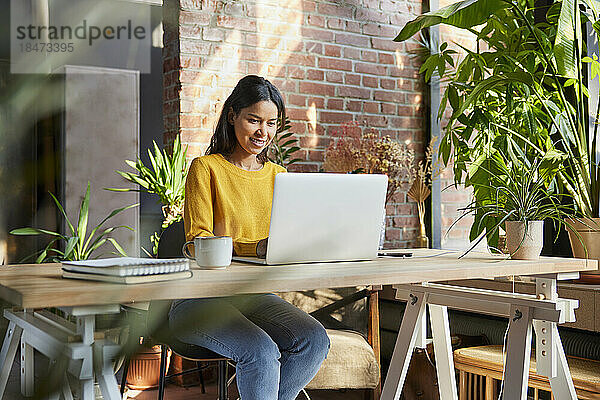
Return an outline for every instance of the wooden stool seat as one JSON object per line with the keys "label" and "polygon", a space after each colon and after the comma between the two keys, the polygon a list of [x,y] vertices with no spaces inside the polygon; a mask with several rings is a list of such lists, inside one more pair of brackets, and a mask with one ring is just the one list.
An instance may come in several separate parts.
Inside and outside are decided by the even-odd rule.
{"label": "wooden stool seat", "polygon": [[[503,362],[502,345],[488,345],[475,347],[461,348],[454,351],[454,358],[455,368],[460,371],[459,400],[483,399],[488,400],[496,399],[498,394],[499,382],[502,378]],[[600,399],[600,362],[576,357],[566,357],[576,391],[579,399]],[[548,378],[536,373],[535,351],[532,350],[529,378],[529,387],[534,388],[534,398],[538,400],[538,390],[550,391],[550,386]]]}

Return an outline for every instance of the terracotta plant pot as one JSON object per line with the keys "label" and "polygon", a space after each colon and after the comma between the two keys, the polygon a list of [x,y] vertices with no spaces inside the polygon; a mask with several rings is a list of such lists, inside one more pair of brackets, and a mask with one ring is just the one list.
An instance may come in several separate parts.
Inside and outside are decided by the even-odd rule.
{"label": "terracotta plant pot", "polygon": [[[150,348],[141,348],[139,352],[133,355],[131,359],[127,375],[127,385],[130,389],[137,390],[142,390],[159,387],[158,386],[160,367],[161,347],[157,345]],[[167,363],[165,373],[168,371],[170,361],[171,351],[169,348],[167,356]]]}
{"label": "terracotta plant pot", "polygon": [[[567,219],[566,222],[570,224],[577,233],[574,232],[571,228],[567,227],[568,232],[574,258],[586,259],[586,254],[585,250],[587,249],[587,258],[599,260],[600,264],[600,218],[583,218],[581,222],[571,219]],[[600,274],[600,270],[595,271],[586,271],[586,274]]]}
{"label": "terracotta plant pot", "polygon": [[525,223],[521,221],[506,221],[506,248],[512,259],[523,260],[535,260],[539,258],[543,245],[543,221],[531,221],[528,223],[527,232],[525,232]]}

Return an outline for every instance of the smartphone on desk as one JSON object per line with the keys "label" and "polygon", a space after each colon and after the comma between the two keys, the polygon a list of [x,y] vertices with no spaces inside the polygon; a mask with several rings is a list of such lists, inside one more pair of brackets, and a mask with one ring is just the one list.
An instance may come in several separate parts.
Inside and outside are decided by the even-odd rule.
{"label": "smartphone on desk", "polygon": [[413,253],[411,252],[407,252],[387,251],[379,251],[378,254],[379,257],[396,257],[405,258],[412,257]]}

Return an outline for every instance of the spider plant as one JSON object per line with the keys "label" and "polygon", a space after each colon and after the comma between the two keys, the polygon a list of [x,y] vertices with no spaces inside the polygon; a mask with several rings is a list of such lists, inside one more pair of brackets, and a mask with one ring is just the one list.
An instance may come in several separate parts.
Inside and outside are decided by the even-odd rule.
{"label": "spider plant", "polygon": [[[9,232],[14,235],[48,235],[53,238],[44,249],[30,257],[37,256],[35,262],[40,263],[48,261],[55,262],[65,261],[86,260],[92,257],[93,253],[103,245],[108,242],[112,245],[119,255],[126,256],[125,252],[115,239],[109,236],[114,231],[119,228],[133,229],[127,226],[120,226],[103,228],[103,225],[111,218],[125,210],[137,206],[137,204],[131,205],[114,210],[88,233],[88,224],[90,197],[90,184],[88,181],[86,192],[80,206],[78,219],[76,227],[71,221],[67,215],[63,207],[55,196],[51,193],[49,193],[64,218],[68,226],[69,232],[65,234],[44,229],[28,227],[24,228],[15,229]],[[64,251],[56,247],[61,241],[64,246]]]}
{"label": "spider plant", "polygon": [[506,221],[519,221],[524,223],[526,233],[530,222],[535,221],[552,221],[559,232],[565,223],[564,218],[573,214],[573,206],[563,202],[564,195],[560,195],[555,179],[564,160],[564,155],[557,153],[548,153],[529,162],[524,153],[507,156],[498,151],[492,151],[486,159],[469,166],[469,181],[474,190],[473,201],[459,211],[463,212],[459,220],[468,215],[474,215],[474,220],[470,236],[475,242],[467,252],[473,249],[484,237],[488,237],[488,243],[496,243],[500,227],[504,228]]}

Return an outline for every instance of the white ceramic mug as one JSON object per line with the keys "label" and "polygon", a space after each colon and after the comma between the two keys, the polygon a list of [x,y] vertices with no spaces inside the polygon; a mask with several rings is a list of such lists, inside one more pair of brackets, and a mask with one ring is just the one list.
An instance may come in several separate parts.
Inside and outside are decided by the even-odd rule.
{"label": "white ceramic mug", "polygon": [[[229,236],[214,236],[200,237],[200,236],[191,241],[186,242],[183,246],[182,251],[183,255],[188,258],[193,260],[195,259],[198,266],[205,269],[214,269],[225,268],[231,264],[233,246],[232,243],[232,238]],[[189,253],[189,245],[194,244],[195,253],[195,257]]]}

